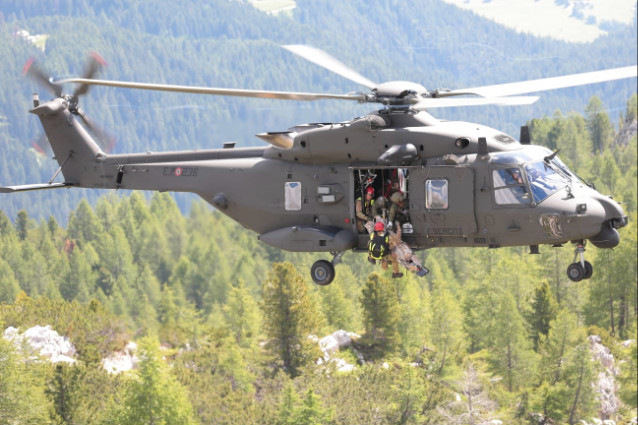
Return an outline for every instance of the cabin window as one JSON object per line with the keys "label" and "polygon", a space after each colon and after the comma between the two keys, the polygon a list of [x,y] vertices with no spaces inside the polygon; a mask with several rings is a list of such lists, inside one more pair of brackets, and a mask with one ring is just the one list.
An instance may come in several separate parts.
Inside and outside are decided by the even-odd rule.
{"label": "cabin window", "polygon": [[427,209],[448,209],[448,180],[426,180],[425,184],[426,192],[426,201],[425,201]]}
{"label": "cabin window", "polygon": [[301,184],[300,182],[286,182],[285,185],[284,197],[285,211],[297,211],[301,210],[302,201]]}
{"label": "cabin window", "polygon": [[494,188],[495,202],[500,205],[523,204],[529,204],[531,201],[523,175],[518,167],[509,167],[511,168],[494,169],[492,175]]}

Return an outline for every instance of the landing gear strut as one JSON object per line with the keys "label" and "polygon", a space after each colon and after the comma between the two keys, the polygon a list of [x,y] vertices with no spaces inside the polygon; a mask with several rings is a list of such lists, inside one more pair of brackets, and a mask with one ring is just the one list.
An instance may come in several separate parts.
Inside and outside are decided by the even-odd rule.
{"label": "landing gear strut", "polygon": [[574,262],[568,266],[567,270],[567,274],[570,280],[577,282],[584,279],[588,279],[592,276],[593,272],[593,266],[589,262],[584,259],[585,246],[585,242],[581,240],[576,243]]}
{"label": "landing gear strut", "polygon": [[333,257],[332,262],[325,260],[319,260],[314,263],[311,268],[311,276],[314,282],[319,285],[324,286],[330,284],[333,280],[335,276],[335,271],[334,266],[340,263],[345,251],[336,253],[332,253]]}

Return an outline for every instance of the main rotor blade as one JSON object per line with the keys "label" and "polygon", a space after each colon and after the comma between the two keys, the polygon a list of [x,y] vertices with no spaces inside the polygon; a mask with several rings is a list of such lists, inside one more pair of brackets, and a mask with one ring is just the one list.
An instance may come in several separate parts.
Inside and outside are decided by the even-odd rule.
{"label": "main rotor blade", "polygon": [[191,86],[143,83],[79,78],[72,78],[55,82],[59,84],[73,83],[137,89],[159,91],[230,96],[291,100],[310,101],[324,99],[333,99],[344,100],[365,101],[366,97],[362,94],[344,94],[346,95],[294,92],[233,89]]}
{"label": "main rotor blade", "polygon": [[638,65],[631,66],[569,75],[549,78],[510,83],[456,90],[439,93],[443,97],[466,94],[473,94],[486,97],[498,97],[516,95],[584,85],[617,80],[628,78],[636,78],[638,74]]}
{"label": "main rotor blade", "polygon": [[535,102],[540,98],[537,96],[512,96],[508,97],[489,97],[467,98],[428,98],[421,100],[411,107],[414,109],[421,110],[435,108],[441,108],[467,106],[500,105],[506,106],[523,105],[527,105]]}
{"label": "main rotor blade", "polygon": [[302,45],[284,45],[282,47],[303,58],[335,73],[341,76],[365,87],[372,89],[378,85],[361,75],[327,53],[319,49],[310,46]]}
{"label": "main rotor blade", "polygon": [[[88,79],[92,79],[102,67],[106,65],[106,63],[103,58],[93,51],[90,56],[86,70],[82,78]],[[86,94],[88,90],[89,86],[87,84],[83,84],[78,86],[73,96],[76,97]]]}

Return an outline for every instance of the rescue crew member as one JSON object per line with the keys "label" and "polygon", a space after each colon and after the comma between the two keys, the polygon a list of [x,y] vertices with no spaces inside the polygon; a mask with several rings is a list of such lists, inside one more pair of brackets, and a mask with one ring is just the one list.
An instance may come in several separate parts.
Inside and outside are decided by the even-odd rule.
{"label": "rescue crew member", "polygon": [[368,186],[365,191],[365,198],[363,201],[361,197],[356,198],[355,209],[356,207],[356,217],[357,229],[359,233],[364,233],[365,229],[365,223],[375,218],[372,214],[372,210],[374,203],[374,199],[373,199],[375,190],[372,186]]}
{"label": "rescue crew member", "polygon": [[403,273],[399,272],[399,265],[395,254],[390,250],[389,241],[389,235],[385,230],[385,226],[383,222],[375,223],[374,231],[370,236],[368,248],[369,255],[368,260],[374,264],[379,260],[383,270],[387,270],[388,263],[391,263],[393,272],[392,277],[395,278],[399,278],[403,276]]}
{"label": "rescue crew member", "polygon": [[395,226],[399,227],[408,222],[409,219],[405,211],[405,196],[400,192],[395,192],[390,198],[391,204],[388,214],[388,219],[389,227]]}
{"label": "rescue crew member", "polygon": [[384,196],[380,196],[373,202],[372,210],[371,214],[375,221],[381,221],[385,222],[388,217],[388,206],[389,202]]}

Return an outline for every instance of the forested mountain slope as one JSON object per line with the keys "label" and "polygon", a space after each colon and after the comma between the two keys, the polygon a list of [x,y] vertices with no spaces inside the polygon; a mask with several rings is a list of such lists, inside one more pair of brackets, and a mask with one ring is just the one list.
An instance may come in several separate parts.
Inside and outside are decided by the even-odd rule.
{"label": "forested mountain slope", "polygon": [[[2,184],[47,181],[56,169],[53,162],[30,151],[31,141],[42,134],[37,119],[28,113],[32,91],[43,91],[19,74],[28,57],[35,56],[56,78],[81,74],[88,51],[97,51],[109,64],[102,74],[103,78],[223,87],[344,93],[361,89],[350,82],[298,58],[278,46],[285,44],[315,44],[374,81],[411,80],[432,88],[460,88],[608,68],[636,63],[636,24],[619,28],[590,44],[570,44],[520,34],[439,1],[421,2],[418,7],[409,3],[352,1],[337,5],[328,1],[300,1],[291,16],[270,16],[255,9],[249,3],[230,1],[201,2],[182,0],[171,2],[149,1],[115,2],[0,2],[0,71],[3,89],[0,94],[0,180]],[[261,144],[253,135],[265,131],[280,131],[299,123],[340,121],[367,113],[371,106],[329,102],[303,103],[155,93],[95,87],[81,102],[88,115],[118,138],[114,153],[171,150],[195,147],[219,147],[224,141],[235,140],[241,145]],[[438,116],[484,123],[517,135],[519,126],[530,118],[575,110],[580,111],[594,93],[599,96],[615,121],[636,85],[633,81],[548,93],[535,106],[510,108],[465,108],[435,112]],[[97,192],[22,194],[2,201],[10,217],[29,204],[35,216],[45,217],[50,213],[63,220],[82,195],[95,199]],[[20,30],[47,35],[44,52],[17,34]],[[190,202],[179,200],[183,209]]]}
{"label": "forested mountain slope", "polygon": [[[572,256],[571,249],[542,247],[540,255],[529,255],[526,248],[498,249],[434,249],[418,254],[432,272],[423,280],[412,274],[397,280],[373,268],[362,255],[347,253],[333,283],[328,288],[306,283],[307,270],[315,259],[313,254],[286,253],[261,244],[251,233],[199,201],[185,218],[169,194],[154,194],[149,202],[138,192],[124,198],[113,193],[100,198],[94,208],[84,199],[71,213],[68,226],[62,226],[53,218],[38,223],[23,209],[13,223],[0,211],[0,330],[12,325],[22,331],[34,325],[49,325],[75,345],[79,362],[73,366],[21,361],[21,353],[0,337],[0,409],[7,418],[33,418],[36,423],[153,423],[153,416],[174,423],[272,424],[313,423],[394,423],[445,424],[468,423],[468,410],[476,421],[500,420],[511,424],[572,423],[593,423],[593,417],[626,423],[636,415],[636,340],[637,285],[636,276],[636,213],[637,151],[635,134],[629,141],[614,140],[609,118],[593,97],[587,119],[575,114],[530,121],[532,136],[542,144],[578,154],[565,156],[575,171],[595,183],[603,193],[615,193],[629,214],[629,225],[621,230],[621,244],[613,250],[587,249],[587,257],[597,271],[592,278],[573,284],[563,273]],[[109,375],[99,361],[131,339],[140,342],[140,369],[125,376]],[[353,345],[332,355],[342,363],[321,362],[316,339],[342,329],[362,335]],[[608,129],[598,151],[588,128],[595,120]],[[636,95],[628,101],[623,123],[636,123]],[[5,406],[1,403],[18,394],[22,402]],[[335,371],[344,362],[353,365],[350,372]]]}
{"label": "forested mountain slope", "polygon": [[[528,255],[528,249],[433,249],[418,254],[432,272],[423,280],[410,275],[396,280],[358,255],[347,253],[331,286],[319,287],[305,281],[315,255],[283,252],[260,243],[256,236],[203,203],[171,195],[70,190],[0,196],[0,329],[48,325],[75,344],[78,362],[72,366],[23,360],[32,356],[0,337],[0,416],[8,422],[110,424],[171,423],[262,424],[459,424],[498,421],[509,424],[593,423],[595,418],[627,423],[636,417],[637,209],[636,81],[547,93],[537,105],[520,108],[467,108],[436,112],[439,116],[485,123],[518,135],[518,125],[529,123],[533,142],[555,149],[574,171],[620,202],[630,218],[628,226],[620,230],[621,244],[612,251],[587,247],[587,258],[597,270],[591,279],[573,284],[563,272],[573,260],[572,248],[541,247],[540,255]],[[241,88],[347,92],[360,88],[286,52],[280,44],[303,43],[319,46],[372,80],[406,79],[423,83],[427,87],[466,87],[636,64],[636,26],[617,28],[592,44],[568,44],[521,35],[437,1],[418,2],[299,1],[291,16],[268,16],[244,2],[146,1],[0,1],[0,184],[48,181],[56,168],[50,158],[39,155],[29,142],[41,132],[36,118],[28,113],[34,86],[19,75],[25,61],[33,55],[57,77],[81,74],[87,50],[99,52],[108,62],[103,78]],[[344,120],[365,113],[371,107],[330,102],[302,103],[257,101],[94,88],[81,102],[89,116],[119,137],[114,153],[219,147],[223,141],[236,140],[242,145],[258,144],[253,133],[282,130],[300,122]],[[360,334],[354,345],[333,355],[354,367],[351,372],[337,372],[337,363],[316,364],[320,356],[315,339],[342,329]],[[99,361],[131,340],[139,342],[140,369],[125,375],[110,375]],[[45,52],[17,32],[21,30],[48,35]]]}

